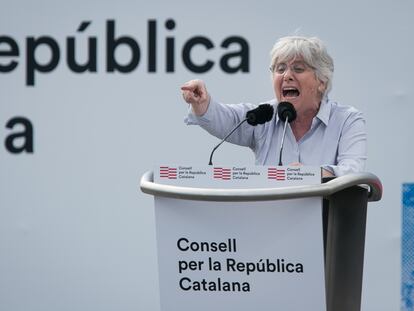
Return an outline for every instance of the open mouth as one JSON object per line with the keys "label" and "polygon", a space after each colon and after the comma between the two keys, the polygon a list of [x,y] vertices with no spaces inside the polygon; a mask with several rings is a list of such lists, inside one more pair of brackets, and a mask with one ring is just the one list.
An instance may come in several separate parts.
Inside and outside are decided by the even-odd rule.
{"label": "open mouth", "polygon": [[282,89],[282,93],[283,97],[288,98],[294,98],[299,96],[300,95],[300,91],[297,88],[293,87],[286,87]]}

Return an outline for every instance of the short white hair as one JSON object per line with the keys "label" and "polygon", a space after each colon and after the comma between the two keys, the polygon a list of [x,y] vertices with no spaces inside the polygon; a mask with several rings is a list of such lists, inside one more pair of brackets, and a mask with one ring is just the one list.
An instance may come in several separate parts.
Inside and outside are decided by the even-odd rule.
{"label": "short white hair", "polygon": [[325,84],[325,90],[323,95],[328,94],[332,87],[332,81],[334,69],[334,65],[332,57],[328,53],[324,44],[318,37],[288,36],[287,37],[283,37],[278,40],[273,47],[270,54],[271,58],[271,63],[270,67],[273,73],[276,64],[283,62],[288,62],[297,57],[301,57],[305,63],[313,69],[317,78]]}

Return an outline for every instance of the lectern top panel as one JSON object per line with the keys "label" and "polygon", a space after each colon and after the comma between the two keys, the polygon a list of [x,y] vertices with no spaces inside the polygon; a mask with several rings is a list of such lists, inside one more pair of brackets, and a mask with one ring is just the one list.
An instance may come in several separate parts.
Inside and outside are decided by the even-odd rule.
{"label": "lectern top panel", "polygon": [[[168,181],[163,184],[155,182],[154,172],[147,172],[142,176],[140,186],[142,191],[147,194],[192,200],[217,201],[256,201],[275,200],[290,199],[319,196],[326,197],[345,189],[354,186],[366,185],[368,188],[368,201],[379,201],[382,196],[382,185],[378,177],[370,173],[359,173],[342,176],[323,184],[317,183],[305,183],[288,186],[280,182],[278,187],[263,186],[258,183],[252,183],[247,187],[239,187],[234,184],[226,187],[225,178],[221,182],[221,188],[216,188],[194,185],[180,185],[168,184]],[[168,173],[171,181],[174,176],[178,179],[180,169],[170,166],[164,166],[163,168],[168,180]],[[274,175],[269,175],[269,167],[261,167],[261,169],[267,170],[267,178]],[[226,172],[221,174],[227,179],[229,174]],[[155,173],[161,175],[161,169]],[[276,175],[275,185],[277,183],[277,170]],[[214,169],[210,167],[213,171],[214,178]],[[176,169],[170,171],[170,168]],[[230,176],[233,176],[231,172]]]}
{"label": "lectern top panel", "polygon": [[170,165],[168,166],[160,166],[154,169],[154,182],[159,184],[170,185],[185,187],[197,187],[217,189],[240,189],[263,188],[277,188],[291,186],[321,184],[321,168],[308,166],[203,166],[177,165]]}

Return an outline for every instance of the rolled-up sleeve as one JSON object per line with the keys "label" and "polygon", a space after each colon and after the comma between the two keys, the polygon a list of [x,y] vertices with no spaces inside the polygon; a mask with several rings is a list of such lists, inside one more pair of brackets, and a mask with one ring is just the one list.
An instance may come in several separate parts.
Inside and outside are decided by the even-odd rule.
{"label": "rolled-up sleeve", "polygon": [[[184,121],[188,125],[198,125],[211,134],[221,139],[225,137],[231,130],[235,128],[238,123],[245,119],[246,112],[256,107],[254,104],[248,104],[226,105],[218,102],[211,98],[208,108],[205,114],[201,116],[197,116],[192,112],[191,105],[188,114]],[[252,147],[254,143],[254,127],[244,124],[240,128],[233,133],[227,140],[232,143],[244,146]]]}
{"label": "rolled-up sleeve", "polygon": [[329,170],[337,176],[347,175],[345,174],[360,172],[364,171],[367,158],[367,146],[366,123],[364,118],[361,112],[356,111],[351,113],[344,123],[338,144],[337,155],[337,165],[328,165],[324,168]]}

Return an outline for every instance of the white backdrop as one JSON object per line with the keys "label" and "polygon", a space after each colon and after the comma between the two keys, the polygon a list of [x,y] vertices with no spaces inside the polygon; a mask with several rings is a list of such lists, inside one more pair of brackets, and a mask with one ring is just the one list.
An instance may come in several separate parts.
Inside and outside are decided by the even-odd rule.
{"label": "white backdrop", "polygon": [[[315,35],[325,41],[335,61],[335,74],[331,98],[356,107],[365,113],[368,125],[369,149],[368,170],[379,176],[384,184],[384,199],[370,205],[368,218],[362,311],[398,310],[400,303],[400,278],[401,184],[414,181],[414,170],[411,164],[414,151],[412,142],[414,106],[409,99],[413,99],[414,45],[412,41],[414,4],[409,0],[325,2],[321,0],[288,2],[264,1],[214,1],[198,3],[191,1],[51,1],[0,1],[0,35],[12,38],[18,45],[18,56],[4,56],[11,48],[10,44],[0,43],[0,65],[4,66],[16,60],[17,66],[12,72],[0,73],[0,287],[0,309],[9,311],[32,310],[159,310],[153,199],[138,191],[139,177],[147,170],[161,163],[206,164],[211,149],[217,140],[195,127],[186,127],[182,122],[187,109],[181,98],[179,86],[190,78],[203,78],[214,97],[226,103],[263,101],[273,97],[268,68],[270,49],[277,38],[290,34]],[[114,19],[116,37],[129,36],[138,42],[141,53],[139,65],[130,73],[106,72],[106,22]],[[227,51],[219,46],[228,36],[240,36],[249,43],[249,73],[228,74],[219,67],[219,60]],[[34,55],[39,64],[46,64],[52,56],[50,50],[42,45],[34,54],[30,52],[30,37],[37,39],[43,36],[55,39],[60,51],[60,59],[55,69],[47,73],[36,72],[33,86],[27,86],[27,55]],[[7,122],[21,116],[27,118],[33,125],[33,153],[12,154],[4,143],[9,136],[22,131],[22,127],[7,128]],[[75,37],[78,62],[85,62],[87,54],[86,39],[97,38],[97,72],[75,73],[67,66],[67,37]],[[197,75],[186,68],[181,57],[182,46],[193,36],[206,36],[214,45],[214,49],[194,48],[191,55],[195,62],[200,64],[209,59],[215,62],[212,70]],[[248,149],[226,145],[215,156],[215,162],[253,164],[253,156]],[[148,20],[157,20],[157,71],[148,73]],[[167,73],[165,69],[165,41],[168,36],[175,39],[175,71]],[[130,50],[124,46],[115,51],[117,59],[125,65],[131,58]],[[175,20],[175,29],[167,30],[164,24],[169,19]],[[83,32],[77,30],[84,20],[91,22]],[[235,44],[228,51],[239,49]]]}

